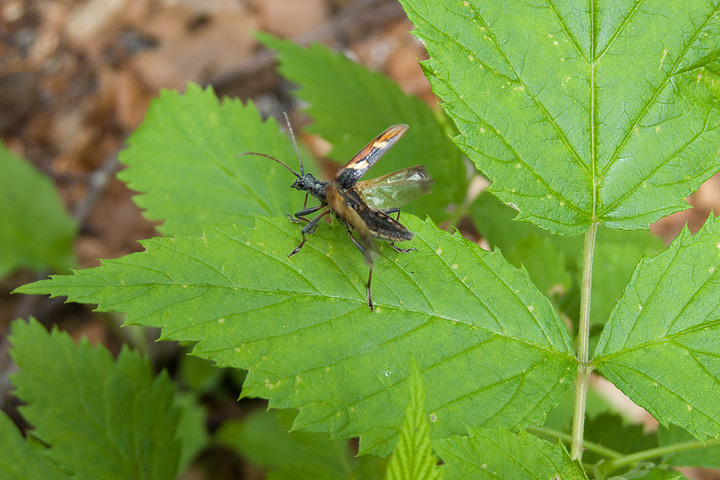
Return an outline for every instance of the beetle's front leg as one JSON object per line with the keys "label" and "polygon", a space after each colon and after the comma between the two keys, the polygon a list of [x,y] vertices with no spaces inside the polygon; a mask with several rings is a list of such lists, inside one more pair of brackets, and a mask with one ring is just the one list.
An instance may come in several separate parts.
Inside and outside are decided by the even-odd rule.
{"label": "beetle's front leg", "polygon": [[[330,209],[328,207],[325,211],[317,215],[314,219],[310,220],[304,218],[303,214],[304,211],[301,211],[295,214],[297,218],[308,221],[308,224],[301,230],[302,236],[302,240],[298,246],[287,256],[290,257],[298,253],[301,248],[302,248],[306,241],[306,235],[313,234],[317,229],[319,221],[325,216],[330,213]],[[305,209],[311,211],[304,214],[305,215],[313,212],[323,208],[323,206],[315,207],[311,209]]]}
{"label": "beetle's front leg", "polygon": [[297,212],[293,215],[288,214],[286,215],[289,220],[295,223],[299,223],[301,221],[309,222],[313,221],[304,217],[315,212],[323,208],[325,205],[320,205],[315,207],[305,208]]}

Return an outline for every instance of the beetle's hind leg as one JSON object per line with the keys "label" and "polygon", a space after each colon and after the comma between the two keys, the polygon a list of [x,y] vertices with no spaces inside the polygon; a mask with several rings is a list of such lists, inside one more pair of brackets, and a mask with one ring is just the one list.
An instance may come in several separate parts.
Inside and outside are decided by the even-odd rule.
{"label": "beetle's hind leg", "polygon": [[369,274],[367,284],[367,293],[368,305],[370,309],[370,311],[374,311],[374,309],[372,301],[371,286],[372,272],[373,268],[373,264],[371,264],[369,268]]}
{"label": "beetle's hind leg", "polygon": [[395,242],[391,242],[390,245],[394,250],[400,253],[408,253],[413,252],[417,250],[415,247],[407,248],[405,249],[397,247],[394,243]]}
{"label": "beetle's hind leg", "polygon": [[[398,252],[403,253],[409,253],[417,250],[414,247],[405,249],[397,247],[394,242],[390,242],[391,247]],[[400,208],[390,208],[383,210],[383,213],[389,215],[393,213],[397,213],[397,217],[395,218],[399,223],[400,213]]]}
{"label": "beetle's hind leg", "polygon": [[373,307],[371,288],[372,272],[374,263],[372,254],[368,252],[366,247],[364,246],[353,236],[351,231],[348,231],[348,234],[356,247],[358,248],[365,258],[367,263],[369,264],[369,274],[367,284],[366,283],[368,304],[370,311],[374,311],[374,305]]}

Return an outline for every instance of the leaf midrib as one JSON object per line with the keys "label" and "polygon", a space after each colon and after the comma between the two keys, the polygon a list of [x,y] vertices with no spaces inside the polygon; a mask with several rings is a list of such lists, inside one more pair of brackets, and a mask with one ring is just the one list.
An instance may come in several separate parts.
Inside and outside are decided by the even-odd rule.
{"label": "leaf midrib", "polygon": [[[557,123],[553,119],[545,108],[532,93],[513,66],[505,52],[499,45],[491,31],[477,12],[473,9],[476,20],[481,23],[509,66],[515,74],[516,78],[508,81],[520,83],[542,113],[545,118],[553,128],[572,156],[585,172],[588,179],[592,180],[592,172],[588,171],[588,165],[583,162],[580,156]],[[567,207],[574,211],[582,217],[587,217],[588,213],[550,186],[543,177],[539,175],[523,160],[507,142],[504,137],[500,136],[504,144],[514,153],[516,158],[534,177],[540,183],[550,192],[565,203]],[[477,54],[469,50],[463,45],[459,43],[446,32],[434,27],[437,32],[475,58]],[[465,104],[470,111],[474,111],[456,91],[451,85],[435,76],[438,81],[442,81],[449,89],[456,93],[457,99]],[[430,25],[435,25],[415,10],[413,10],[417,16]],[[476,58],[478,62],[483,64],[488,70],[502,77],[498,73]],[[481,120],[494,131],[498,130],[485,120]],[[585,59],[582,52],[578,52],[579,57]],[[556,10],[552,9],[554,15]],[[578,47],[573,43],[576,49]]]}

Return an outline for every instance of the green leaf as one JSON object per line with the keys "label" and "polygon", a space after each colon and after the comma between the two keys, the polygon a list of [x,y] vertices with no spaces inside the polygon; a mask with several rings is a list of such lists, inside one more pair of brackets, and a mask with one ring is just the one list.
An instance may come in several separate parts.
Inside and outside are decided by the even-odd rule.
{"label": "green leaf", "polygon": [[429,430],[429,420],[425,408],[425,399],[426,395],[421,376],[416,364],[413,360],[409,379],[410,401],[405,414],[405,418],[398,443],[389,462],[387,471],[386,480],[413,480],[417,479],[432,480],[438,480],[442,478],[442,472],[437,466],[437,458],[432,452]]}
{"label": "green leaf", "polygon": [[[594,260],[596,267],[593,272],[593,281],[591,315],[591,323],[597,325],[606,323],[614,306],[625,290],[631,278],[634,268],[644,256],[653,256],[659,253],[664,247],[661,239],[647,232],[615,230],[600,227],[598,231]],[[581,263],[581,258],[577,257],[577,284],[580,285]]]}
{"label": "green leaf", "polygon": [[164,234],[185,233],[198,233],[202,224],[227,223],[251,225],[253,214],[282,215],[296,210],[304,195],[289,188],[294,177],[282,166],[269,159],[253,155],[236,157],[243,152],[259,152],[273,156],[291,165],[297,158],[289,139],[280,134],[279,126],[272,118],[263,123],[253,104],[243,105],[239,100],[225,99],[221,105],[210,87],[203,90],[197,85],[189,84],[185,95],[164,89],[152,103],[142,124],[128,139],[129,147],[120,153],[120,160],[130,167],[117,174],[133,189],[144,193],[135,196],[135,202],[146,211],[146,218],[165,221],[159,228]]}
{"label": "green leaf", "polygon": [[164,374],[153,380],[149,363],[133,352],[123,350],[115,363],[106,348],[94,348],[85,339],[77,346],[68,334],[55,331],[50,334],[34,320],[29,323],[18,320],[12,326],[12,356],[20,371],[12,377],[18,397],[28,404],[19,410],[34,427],[32,434],[50,447],[47,454],[65,469],[71,471],[78,478],[126,479],[173,479],[176,473],[180,448],[174,437],[178,421],[178,411],[172,407],[174,389]]}
{"label": "green leaf", "polygon": [[104,262],[103,266],[20,287],[19,292],[68,295],[73,302],[98,303],[101,310],[128,312],[127,323],[160,326],[166,339],[198,342],[193,353],[226,366],[250,369],[242,394],[269,398],[273,408],[302,407],[294,426],[349,437],[361,435],[361,451],[386,453],[395,442],[405,408],[408,358],[414,354],[425,380],[436,388],[428,397],[428,410],[437,417],[430,432],[434,438],[465,431],[465,425],[523,425],[541,420],[571,387],[576,365],[568,332],[546,298],[532,285],[526,273],[509,265],[499,254],[484,251],[469,241],[408,216],[405,223],[417,234],[410,244],[418,250],[404,255],[385,247],[375,265],[372,288],[377,312],[369,312],[366,299],[367,268],[341,225],[323,225],[295,257],[286,256],[298,244],[300,227],[286,219],[257,217],[255,227],[209,226],[202,237],[157,238],[143,242],[148,251]]}
{"label": "green leaf", "polygon": [[636,403],[646,409],[664,425],[672,423],[684,428],[697,438],[720,435],[720,405],[714,395],[697,393],[714,391],[720,379],[720,344],[718,340],[720,303],[720,236],[720,223],[711,216],[702,230],[693,236],[685,229],[665,252],[652,259],[644,259],[634,271],[629,287],[614,309],[597,347],[594,365]]}
{"label": "green leaf", "polygon": [[226,371],[215,367],[210,361],[191,355],[184,354],[179,359],[177,369],[177,382],[182,386],[202,395],[211,395],[218,391],[224,378]]}
{"label": "green leaf", "polygon": [[656,468],[652,468],[649,472],[646,473],[642,471],[636,475],[628,474],[622,476],[629,480],[688,480],[688,478],[674,470]]}
{"label": "green leaf", "polygon": [[59,480],[69,479],[71,477],[66,474],[43,452],[43,448],[37,444],[25,440],[11,420],[6,414],[0,411],[0,453],[0,477],[4,480],[25,480],[30,479]]}
{"label": "green leaf", "polygon": [[[582,256],[582,238],[553,235],[528,223],[512,221],[513,210],[501,203],[491,195],[483,193],[471,204],[470,212],[480,233],[494,246],[500,247],[505,257],[516,266],[524,266],[539,289],[549,295],[563,295],[568,298],[579,294],[578,289],[581,282]],[[658,254],[663,247],[660,239],[646,232],[632,232],[615,230],[599,227],[595,255],[595,264],[600,266],[593,271],[593,300],[591,306],[591,324],[605,325],[614,304],[621,296],[631,276],[634,267],[643,256]],[[576,319],[578,304],[571,303],[563,312],[571,318]]]}
{"label": "green leaf", "polygon": [[175,437],[180,443],[180,453],[177,471],[184,472],[190,465],[201,450],[207,446],[209,439],[205,424],[206,420],[206,414],[203,408],[199,404],[197,398],[193,395],[177,392],[174,398],[173,407],[180,412],[180,416],[177,426],[177,433]]}
{"label": "green leaf", "polygon": [[455,141],[492,183],[490,191],[519,211],[518,219],[529,221],[555,233],[574,234],[585,231],[595,219],[610,228],[646,229],[651,222],[688,206],[683,199],[720,168],[720,118],[718,106],[717,42],[720,25],[717,2],[610,2],[606,3],[515,1],[510,9],[505,1],[472,0],[448,2],[425,0],[401,0],[416,29],[412,32],[424,42],[431,58],[423,64],[435,92],[461,132]]}
{"label": "green leaf", "polygon": [[257,410],[241,420],[225,422],[216,433],[216,441],[238,452],[246,459],[259,466],[279,471],[274,476],[278,478],[287,478],[287,472],[303,471],[307,478],[329,479],[350,478],[356,473],[357,462],[350,454],[350,449],[347,440],[335,440],[328,438],[326,434],[295,431],[288,432],[297,412],[290,410],[274,410],[269,412]]}
{"label": "green leaf", "polygon": [[513,221],[514,210],[504,205],[487,192],[482,192],[470,206],[470,213],[480,234],[493,246],[501,249],[506,259],[517,266],[523,265],[539,289],[546,294],[553,292],[567,292],[572,284],[570,272],[581,252],[581,239],[556,236],[527,223]]}
{"label": "green leaf", "polygon": [[404,136],[372,169],[369,178],[416,165],[424,165],[435,182],[431,194],[416,199],[403,210],[420,215],[429,215],[438,222],[448,218],[447,206],[452,203],[459,204],[463,201],[467,188],[467,173],[458,148],[450,139],[448,129],[426,103],[415,97],[405,95],[392,80],[319,45],[305,49],[289,41],[284,41],[266,34],[258,34],[258,38],[266,45],[278,51],[279,70],[283,76],[300,85],[295,94],[309,104],[308,113],[315,121],[307,130],[322,137],[334,145],[330,157],[343,165],[377,135],[392,124],[405,123],[411,127]]}
{"label": "green leaf", "polygon": [[470,478],[479,480],[516,479],[531,479],[544,480],[558,478],[565,480],[586,480],[587,478],[579,464],[572,460],[562,445],[554,446],[525,432],[516,434],[504,429],[469,429],[469,437],[457,437],[435,441],[434,446],[446,464],[445,478],[449,480]]}
{"label": "green leaf", "polygon": [[49,269],[65,270],[76,264],[72,248],[76,233],[76,225],[63,206],[52,182],[24,160],[14,155],[0,141],[0,278],[19,267],[27,267],[37,270]]}

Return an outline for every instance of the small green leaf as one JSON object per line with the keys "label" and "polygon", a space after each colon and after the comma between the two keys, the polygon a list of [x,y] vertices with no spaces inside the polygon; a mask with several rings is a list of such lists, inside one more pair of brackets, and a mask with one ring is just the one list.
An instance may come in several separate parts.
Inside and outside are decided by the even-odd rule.
{"label": "small green leaf", "polygon": [[358,463],[350,454],[350,449],[346,440],[332,440],[325,434],[296,431],[289,431],[297,412],[290,410],[274,410],[269,412],[257,410],[241,420],[225,422],[215,435],[216,441],[239,452],[244,458],[261,467],[284,471],[302,471],[308,474],[307,478],[350,478]]}
{"label": "small green leaf", "polygon": [[226,371],[215,367],[212,362],[192,355],[183,354],[179,360],[177,370],[177,382],[182,386],[202,395],[207,394],[212,394],[218,390],[225,375]]}
{"label": "small green leaf", "polygon": [[60,467],[51,460],[45,453],[43,448],[38,444],[25,440],[11,420],[5,413],[0,412],[0,453],[0,477],[4,480],[25,480],[32,479],[55,480],[66,480],[71,477],[62,471]]}
{"label": "small green leaf", "polygon": [[595,364],[602,373],[622,390],[636,403],[645,408],[664,425],[672,423],[684,428],[697,438],[720,435],[720,404],[713,395],[697,393],[714,391],[720,379],[720,344],[718,340],[720,303],[720,222],[711,216],[702,230],[693,236],[685,229],[666,251],[652,259],[644,259],[635,270],[627,290],[614,309],[597,346]]}
{"label": "small green leaf", "polygon": [[203,408],[199,404],[197,399],[194,395],[177,392],[174,398],[173,407],[180,411],[180,418],[177,425],[177,433],[175,438],[180,441],[181,452],[178,462],[178,472],[184,472],[190,465],[200,451],[207,446],[209,439],[205,424],[206,420],[206,414]]}
{"label": "small green leaf", "polygon": [[[591,313],[591,323],[595,325],[604,325],[608,320],[613,307],[625,290],[631,278],[634,268],[643,257],[657,255],[664,247],[661,239],[648,232],[638,231],[613,230],[606,228],[599,228],[594,256],[593,283]],[[579,256],[576,260],[577,286],[581,283],[580,277],[582,268],[581,264],[582,260]]]}
{"label": "small green leaf", "polygon": [[279,127],[273,119],[263,122],[253,104],[244,105],[238,100],[225,98],[221,105],[210,86],[204,90],[190,83],[185,94],[166,90],[161,91],[159,98],[153,101],[142,124],[128,140],[129,147],[121,152],[119,159],[130,167],[117,174],[133,189],[143,193],[135,197],[136,203],[146,210],[146,218],[165,221],[159,228],[164,234],[185,233],[198,233],[202,224],[227,223],[251,225],[253,214],[282,215],[294,211],[302,202],[303,195],[288,188],[294,178],[284,167],[269,159],[253,155],[237,156],[245,152],[259,152],[276,157],[293,167],[297,157],[289,140],[280,133]]}
{"label": "small green leaf", "polygon": [[529,221],[555,233],[576,234],[585,231],[596,220],[611,228],[646,229],[651,222],[688,206],[683,199],[720,168],[720,110],[718,100],[717,48],[720,19],[716,2],[638,2],[516,1],[479,0],[440,2],[433,0],[400,0],[415,27],[414,34],[424,42],[431,58],[423,64],[433,88],[461,133],[455,141],[492,183],[490,190],[505,203],[514,205],[519,212],[518,219]]}
{"label": "small green leaf", "polygon": [[400,123],[408,124],[410,128],[402,138],[366,176],[370,178],[415,165],[424,165],[435,182],[431,194],[416,199],[403,210],[420,215],[429,215],[438,222],[448,217],[447,206],[452,203],[460,205],[467,191],[467,175],[460,151],[450,138],[448,129],[426,103],[415,97],[405,95],[393,81],[318,44],[306,49],[291,42],[281,40],[266,34],[258,34],[258,38],[269,47],[278,51],[279,70],[285,77],[299,85],[296,95],[308,103],[308,113],[314,120],[307,130],[322,137],[334,145],[330,157],[343,165],[372,139],[390,125]]}
{"label": "small green leaf", "polygon": [[639,470],[637,474],[628,474],[623,476],[622,478],[630,480],[689,480],[689,479],[677,471],[670,469],[652,468],[648,465],[646,469],[650,469],[650,471]]}
{"label": "small green leaf", "polygon": [[442,478],[442,472],[437,465],[438,460],[432,452],[429,430],[429,419],[425,409],[425,391],[420,373],[415,362],[413,361],[409,378],[410,394],[410,400],[405,415],[405,419],[400,433],[400,437],[388,465],[386,480],[414,480],[418,479],[431,480],[438,480]]}
{"label": "small green leaf", "polygon": [[577,462],[572,460],[562,445],[554,446],[525,432],[516,434],[504,429],[469,429],[470,437],[457,437],[435,441],[434,446],[446,464],[445,480],[464,479],[490,480],[505,479],[530,479],[545,480],[557,478],[565,480],[587,480],[585,473]]}
{"label": "small green leaf", "polygon": [[223,365],[249,369],[242,394],[269,398],[273,408],[302,407],[294,425],[299,428],[327,431],[343,437],[361,436],[361,451],[387,453],[396,440],[406,404],[407,361],[414,355],[428,384],[436,386],[428,398],[428,409],[438,420],[432,424],[431,436],[438,437],[465,431],[465,425],[522,425],[541,420],[571,387],[576,365],[567,329],[544,296],[531,283],[526,273],[511,266],[497,253],[486,252],[458,235],[452,235],[408,215],[404,220],[415,235],[411,243],[418,251],[402,255],[384,246],[373,272],[373,295],[377,312],[369,312],[366,296],[367,267],[341,225],[322,225],[298,254],[290,258],[286,255],[299,243],[299,226],[283,218],[257,218],[255,227],[209,226],[202,237],[156,238],[143,242],[148,251],[104,262],[103,266],[20,287],[19,292],[68,295],[73,302],[98,303],[101,310],[128,312],[127,323],[163,327],[163,338],[197,342],[194,353]]}
{"label": "small green leaf", "polygon": [[172,407],[174,389],[164,374],[153,380],[149,363],[133,352],[123,350],[115,363],[107,349],[92,347],[85,339],[77,346],[68,334],[55,331],[50,334],[34,320],[29,323],[18,320],[12,326],[12,356],[21,371],[12,376],[18,397],[28,404],[19,409],[34,428],[31,433],[51,447],[46,453],[65,469],[71,471],[78,478],[172,480],[176,474],[180,449],[175,436],[178,420],[178,411]]}
{"label": "small green leaf", "polygon": [[52,182],[24,160],[14,155],[0,141],[0,277],[4,277],[13,270],[19,267],[27,267],[37,270],[52,268],[56,270],[65,270],[76,264],[72,248],[76,233],[76,225],[63,206]]}

